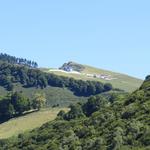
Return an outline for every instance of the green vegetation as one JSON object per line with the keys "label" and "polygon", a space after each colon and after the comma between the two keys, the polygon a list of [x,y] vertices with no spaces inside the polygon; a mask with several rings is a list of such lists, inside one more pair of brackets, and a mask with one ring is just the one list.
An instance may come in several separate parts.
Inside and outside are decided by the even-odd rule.
{"label": "green vegetation", "polygon": [[[87,98],[85,97],[79,97],[73,94],[73,92],[72,92],[66,88],[52,87],[50,86],[43,89],[34,87],[26,88],[22,87],[22,85],[20,84],[14,84],[14,91],[21,92],[27,97],[30,99],[33,99],[35,95],[35,93],[44,93],[46,97],[46,107],[51,107],[55,105],[59,105],[61,107],[67,107],[71,104],[74,104],[78,102],[85,102]],[[8,91],[4,89],[4,88],[0,86],[0,92],[2,97],[6,96],[7,95]]]}
{"label": "green vegetation", "polygon": [[89,66],[85,65],[85,70],[82,72],[87,73],[92,73],[103,74],[110,75],[114,78],[116,78],[116,79],[108,81],[105,81],[101,79],[95,79],[98,81],[111,83],[113,86],[113,87],[117,88],[122,89],[128,92],[132,92],[139,88],[140,85],[142,84],[143,80],[133,77],[132,77],[128,75],[114,72],[101,69],[99,69]]}
{"label": "green vegetation", "polygon": [[46,102],[46,97],[44,93],[40,94],[42,93],[36,93],[33,100],[33,104],[32,105],[34,109],[38,109],[39,110],[43,107],[45,106]]}
{"label": "green vegetation", "polygon": [[104,83],[93,81],[88,81],[76,80],[72,78],[68,78],[59,76],[52,74],[45,73],[41,71],[38,69],[31,68],[24,66],[18,66],[7,63],[1,63],[0,66],[0,85],[4,87],[8,90],[12,91],[14,88],[14,83],[19,83],[23,85],[23,86],[27,88],[32,87],[40,88],[43,89],[49,86],[57,87],[66,88],[72,91],[75,95],[80,96],[89,96],[94,95],[108,91],[110,91],[112,88],[112,86],[110,86],[111,88],[107,88]]}
{"label": "green vegetation", "polygon": [[[81,72],[83,74],[65,74],[66,77],[48,73],[47,70],[42,71],[36,67],[38,63],[14,57],[4,54],[0,54],[0,121],[5,123],[0,123],[0,150],[80,150],[131,150],[146,150],[150,149],[150,76],[147,76],[145,81],[139,89],[136,88],[142,81],[125,75],[97,69],[88,66],[71,63],[73,69]],[[91,82],[83,75],[92,73],[112,75],[115,79],[111,80],[106,83],[102,83],[102,79],[93,78]],[[130,94],[126,93],[117,88],[120,88],[128,91],[137,90]],[[63,107],[69,106],[69,108],[60,109]],[[114,85],[115,89],[111,86]],[[71,76],[72,78],[67,78]],[[52,108],[47,108],[51,106]]]}
{"label": "green vegetation", "polygon": [[[81,74],[77,74],[67,73],[57,71],[53,71],[54,74],[62,76],[69,77],[80,80],[85,80],[97,81],[105,83],[110,83],[112,84],[114,88],[118,88],[126,91],[127,92],[132,92],[136,90],[142,83],[143,81],[140,79],[135,78],[124,74],[114,72],[101,69],[100,69],[85,65],[81,65],[76,63],[73,64],[75,65],[71,64],[71,65],[73,68],[81,72]],[[99,74],[110,75],[114,78],[116,78],[113,80],[109,80],[109,81],[98,78],[90,78],[85,75],[86,74]],[[42,71],[46,72],[51,73],[51,69],[45,68],[46,69],[41,68]],[[62,70],[65,67],[61,67]]]}
{"label": "green vegetation", "polygon": [[0,139],[5,139],[14,136],[16,137],[17,135],[25,132],[30,131],[36,128],[41,126],[42,125],[47,122],[55,119],[56,118],[59,111],[62,110],[65,112],[69,110],[66,108],[46,108],[48,109],[43,109],[37,112],[35,112],[29,113],[20,117],[14,118],[4,123],[0,124]]}
{"label": "green vegetation", "polygon": [[25,59],[21,58],[18,58],[14,56],[11,56],[7,54],[0,53],[0,64],[2,62],[3,63],[4,62],[12,64],[20,65],[29,67],[33,68],[37,68],[38,66],[37,62]]}
{"label": "green vegetation", "polygon": [[[10,93],[6,94],[7,96],[1,98],[0,105],[0,121],[3,122],[8,120],[14,117],[23,115],[24,113],[29,111],[31,110],[35,111],[36,110],[40,110],[42,107],[51,105],[53,103],[49,101],[51,101],[53,97],[57,98],[57,96],[63,96],[58,93],[54,92],[51,96],[49,92],[50,87],[58,87],[64,90],[62,91],[70,90],[74,94],[70,93],[70,94],[82,97],[82,96],[87,97],[91,95],[95,95],[101,93],[108,92],[106,91],[111,91],[113,88],[111,84],[104,84],[99,82],[89,81],[76,80],[72,78],[60,77],[56,75],[44,73],[38,69],[37,68],[37,63],[32,61],[29,61],[25,59],[13,57],[6,54],[0,54],[0,82],[1,90],[6,91],[11,91]],[[53,105],[53,107],[60,106],[66,104],[64,98],[66,97],[62,97],[62,102],[56,103],[58,100]],[[67,100],[67,102],[69,106],[75,98],[72,99]],[[28,95],[25,91],[28,91],[31,90],[33,94]],[[51,100],[47,100],[47,97],[51,98],[49,99]],[[23,91],[26,96],[23,96]],[[33,88],[35,92],[34,94],[33,92]],[[80,98],[78,98],[79,102]],[[19,89],[20,91],[17,90]],[[42,92],[45,91],[44,93]]]}
{"label": "green vegetation", "polygon": [[36,97],[35,95],[34,99],[30,99],[30,100],[21,93],[15,92],[16,93],[9,94],[5,97],[2,97],[0,101],[0,122],[3,122],[9,119],[14,117],[23,115],[24,113],[33,110],[31,111],[40,110],[43,106],[44,108],[45,101],[46,103],[46,99],[43,95],[43,94],[38,93],[38,96],[36,93]]}
{"label": "green vegetation", "polygon": [[84,65],[78,64],[74,62],[70,61],[72,62],[64,63],[62,67],[58,68],[62,70],[67,70],[68,68],[68,66],[72,68],[74,70],[80,72],[84,70],[85,69]]}
{"label": "green vegetation", "polygon": [[73,106],[70,106],[71,110],[67,113],[63,111],[59,112],[57,119],[51,122],[45,124],[41,127],[36,129],[29,133],[19,135],[17,139],[13,139],[1,140],[0,142],[2,150],[7,150],[5,149],[14,150],[35,150],[33,149],[42,150],[105,150],[146,150],[150,149],[150,80],[148,76],[145,81],[141,87],[130,95],[124,94],[111,93],[107,96],[94,96],[88,99],[87,103],[83,104],[79,103]]}

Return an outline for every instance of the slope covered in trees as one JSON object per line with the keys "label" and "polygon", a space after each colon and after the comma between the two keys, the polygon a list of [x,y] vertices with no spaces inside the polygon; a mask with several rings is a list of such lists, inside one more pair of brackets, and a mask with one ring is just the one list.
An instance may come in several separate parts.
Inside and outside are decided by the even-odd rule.
{"label": "slope covered in trees", "polygon": [[67,88],[72,91],[75,95],[80,96],[87,96],[99,94],[105,92],[112,90],[112,85],[108,83],[104,84],[100,82],[92,81],[88,81],[76,80],[72,78],[63,77],[52,74],[45,73],[37,69],[31,68],[24,66],[17,65],[13,65],[9,63],[0,63],[0,85],[4,87],[8,90],[13,90],[14,83],[21,83],[24,87],[28,88],[31,87],[42,88],[42,89],[47,87],[49,86],[56,87]]}
{"label": "slope covered in trees", "polygon": [[150,148],[150,80],[149,76],[148,76],[142,86],[136,91],[129,95],[123,95],[113,94],[108,97],[98,96],[90,97],[86,104],[78,104],[74,106],[71,106],[71,110],[66,114],[63,110],[58,114],[58,118],[54,121],[50,122],[35,130],[30,133],[26,134],[20,134],[17,139],[13,141],[9,140],[3,140],[0,142],[2,150],[6,149],[13,150],[13,149],[20,150],[35,150],[33,149],[42,150],[94,150],[149,150]]}

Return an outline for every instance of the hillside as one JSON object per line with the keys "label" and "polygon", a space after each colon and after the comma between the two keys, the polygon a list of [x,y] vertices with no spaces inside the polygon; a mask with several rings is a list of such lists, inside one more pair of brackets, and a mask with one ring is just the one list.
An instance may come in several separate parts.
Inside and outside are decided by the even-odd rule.
{"label": "hillside", "polygon": [[[53,87],[47,87],[43,89],[34,87],[25,88],[20,84],[16,84],[14,87],[14,91],[16,91],[20,92],[20,91],[29,98],[32,99],[34,94],[37,93],[45,93],[47,101],[46,104],[47,107],[51,107],[55,105],[59,105],[59,107],[68,107],[70,104],[74,104],[78,102],[85,102],[87,98],[85,97],[79,97],[75,95],[69,90],[65,88]],[[8,91],[4,88],[1,86],[0,87],[0,92],[1,96],[5,96],[10,91]]]}
{"label": "hillside", "polygon": [[66,63],[61,67],[59,69],[55,69],[41,68],[41,70],[45,72],[54,73],[54,74],[68,77],[72,77],[76,79],[89,80],[95,81],[99,81],[105,83],[111,83],[115,88],[119,88],[128,92],[131,92],[135,90],[141,85],[143,81],[140,79],[123,74],[114,72],[101,69],[100,69],[86,65],[82,65],[74,62],[69,62],[67,63]]}
{"label": "hillside", "polygon": [[62,107],[67,106],[71,104],[84,101],[90,96],[99,94],[113,90],[113,88],[111,84],[107,84],[95,81],[89,81],[77,80],[73,78],[71,78],[55,75],[51,73],[46,73],[37,68],[37,63],[22,58],[18,58],[4,54],[0,54],[0,92],[1,96],[5,96],[7,93],[12,92],[19,91],[23,93],[30,99],[32,99],[34,94],[39,93],[43,93],[46,95],[47,105],[48,106],[58,105]]}
{"label": "hillside", "polygon": [[8,121],[1,124],[0,125],[0,139],[3,139],[8,138],[13,136],[15,137],[19,134],[29,131],[41,126],[45,123],[49,121],[54,120],[57,116],[58,112],[61,110],[68,111],[68,108],[51,108],[47,109],[44,109],[37,112],[30,113],[26,115],[20,117],[14,118]]}
{"label": "hillside", "polygon": [[72,104],[83,103],[87,101],[88,97],[99,94],[106,93],[111,91],[115,91],[115,90],[111,84],[98,82],[94,81],[88,81],[78,80],[71,78],[56,75],[43,72],[38,68],[38,64],[34,61],[29,60],[22,58],[18,58],[5,54],[0,54],[0,123],[6,122],[13,118],[21,116],[29,112],[38,111],[43,107],[51,108],[52,107],[67,107]]}
{"label": "hillside", "polygon": [[57,120],[47,123],[41,127],[34,130],[30,133],[23,135],[21,135],[16,139],[14,141],[8,140],[1,141],[1,149],[7,149],[12,150],[14,149],[19,150],[34,149],[41,150],[39,149],[50,150],[57,150],[61,149],[70,150],[118,150],[149,150],[150,148],[150,90],[150,79],[148,76],[140,89],[129,95],[130,96],[113,95],[113,102],[112,97],[108,99],[101,96],[93,97],[89,98],[87,103],[83,104],[84,105],[79,104],[75,106],[72,106],[70,111],[65,114],[62,110],[59,114]]}

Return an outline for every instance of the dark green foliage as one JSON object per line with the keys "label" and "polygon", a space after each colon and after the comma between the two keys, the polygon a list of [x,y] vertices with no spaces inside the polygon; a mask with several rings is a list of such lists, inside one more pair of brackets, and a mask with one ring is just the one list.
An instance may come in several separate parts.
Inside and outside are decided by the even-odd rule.
{"label": "dark green foliage", "polygon": [[16,93],[12,94],[11,99],[11,104],[13,105],[16,112],[16,113],[21,114],[25,111],[30,110],[30,106],[31,108],[29,99],[22,95],[21,93],[15,92]]}
{"label": "dark green foliage", "polygon": [[9,81],[7,84],[7,87],[6,87],[8,91],[13,91],[14,87],[13,83]]}
{"label": "dark green foliage", "polygon": [[148,81],[150,80],[150,75],[148,75],[145,80]]}
{"label": "dark green foliage", "polygon": [[104,86],[104,90],[107,91],[112,90],[112,85],[110,83],[106,83]]}
{"label": "dark green foliage", "polygon": [[[83,113],[81,104],[76,104],[78,105],[71,105],[70,107],[70,111],[64,115],[63,114],[63,118],[66,120],[69,120],[79,118],[84,117],[84,113]],[[61,112],[61,114],[62,114],[62,113]]]}
{"label": "dark green foliage", "polygon": [[11,103],[11,101],[9,97],[6,97],[6,98],[0,101],[0,122],[4,121],[12,117],[13,117],[15,112],[14,107]]}
{"label": "dark green foliage", "polygon": [[0,103],[0,122],[3,122],[7,120],[16,116],[21,115],[26,111],[30,110],[32,107],[31,103],[28,98],[27,98],[21,93],[16,92],[12,94],[8,94],[8,96],[1,98]]}
{"label": "dark green foliage", "polygon": [[30,68],[25,66],[15,65],[14,65],[7,63],[0,63],[0,85],[4,87],[8,90],[13,90],[13,84],[17,83],[21,83],[24,87],[28,88],[31,87],[42,88],[42,89],[47,87],[50,86],[56,87],[67,88],[73,92],[74,92],[75,95],[80,96],[84,96],[88,97],[89,96],[99,94],[108,91],[112,90],[112,88],[111,84],[106,83],[106,84],[94,81],[88,81],[76,80],[72,78],[70,78],[59,76],[52,74],[45,73],[37,69]]}
{"label": "dark green foliage", "polygon": [[62,119],[64,119],[65,115],[66,114],[64,110],[62,110],[56,115]]}
{"label": "dark green foliage", "polygon": [[108,106],[108,100],[106,100],[103,96],[99,96],[95,97],[96,96],[89,98],[87,103],[82,106],[83,107],[83,111],[86,116],[90,116],[93,112],[100,110],[100,108],[102,108],[106,106],[107,104]]}
{"label": "dark green foliage", "polygon": [[150,75],[146,77],[146,79],[140,89],[149,90],[150,92],[150,81],[149,83],[150,79]]}
{"label": "dark green foliage", "polygon": [[37,68],[38,66],[38,64],[36,62],[29,60],[21,58],[16,58],[15,56],[11,56],[7,54],[0,53],[0,61],[1,61],[13,64],[17,64],[26,66],[34,68]]}
{"label": "dark green foliage", "polygon": [[0,146],[2,150],[6,149],[13,150],[15,149],[18,150],[35,149],[40,150],[42,149],[47,150],[90,150],[150,150],[150,91],[145,89],[145,85],[150,85],[150,80],[145,81],[141,88],[130,95],[123,98],[122,94],[110,96],[91,97],[86,104],[79,104],[70,107],[70,111],[66,114],[62,111],[59,113],[58,118],[54,121],[47,123],[41,127],[27,134],[20,135],[15,141],[10,141],[13,139],[3,140],[0,141]]}

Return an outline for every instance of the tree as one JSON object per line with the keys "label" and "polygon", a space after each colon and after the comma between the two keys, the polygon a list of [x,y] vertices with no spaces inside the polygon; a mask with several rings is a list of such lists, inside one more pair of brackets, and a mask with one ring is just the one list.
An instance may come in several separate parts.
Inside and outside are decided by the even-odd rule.
{"label": "tree", "polygon": [[75,104],[77,105],[71,105],[70,107],[70,111],[64,115],[64,119],[69,120],[83,117],[85,116],[82,110],[82,108],[80,104]]}
{"label": "tree", "polygon": [[87,103],[86,103],[82,106],[83,110],[84,113],[88,116],[89,116],[94,112],[99,110],[108,104],[108,100],[106,99],[102,96],[96,96],[98,97],[94,96],[89,98]]}
{"label": "tree", "polygon": [[94,83],[95,82],[88,81],[87,92],[87,96],[94,95],[95,95],[96,91],[96,89]]}
{"label": "tree", "polygon": [[47,87],[48,83],[46,77],[45,78],[44,74],[41,73],[38,78],[38,83],[41,88],[43,88]]}
{"label": "tree", "polygon": [[115,132],[113,134],[112,145],[111,146],[112,148],[110,149],[116,150],[120,150],[122,145],[123,145],[123,129],[121,127],[117,127],[115,130]]}
{"label": "tree", "polygon": [[13,91],[14,87],[13,83],[12,82],[8,82],[7,87],[8,92],[9,91]]}
{"label": "tree", "polygon": [[12,105],[9,97],[6,97],[1,100],[0,101],[0,121],[4,121],[8,119],[12,118],[15,113],[15,111],[13,105]]}
{"label": "tree", "polygon": [[150,79],[150,75],[146,76],[146,81],[149,81]]}
{"label": "tree", "polygon": [[65,115],[66,114],[64,110],[62,110],[56,115],[59,117],[63,119]]}
{"label": "tree", "polygon": [[14,107],[15,111],[19,114],[21,114],[25,111],[29,110],[30,108],[30,104],[29,99],[24,96],[23,94],[16,92],[13,94],[12,94],[11,98],[11,102]]}
{"label": "tree", "polygon": [[37,68],[38,66],[38,64],[36,62],[29,60],[21,58],[17,58],[13,56],[11,56],[7,54],[0,53],[0,60],[6,63],[16,64],[20,64],[24,66],[32,67],[33,68]]}
{"label": "tree", "polygon": [[18,73],[20,77],[21,84],[26,85],[28,80],[27,71],[28,70],[24,67],[22,68],[20,68],[18,72]]}
{"label": "tree", "polygon": [[113,90],[112,89],[112,85],[110,83],[106,83],[105,85],[104,83],[104,90],[107,91]]}
{"label": "tree", "polygon": [[8,118],[12,118],[14,116],[15,112],[14,106],[11,104],[8,105],[7,114]]}
{"label": "tree", "polygon": [[96,90],[96,94],[101,93],[104,91],[104,85],[102,83],[98,82],[95,83]]}
{"label": "tree", "polygon": [[46,101],[46,97],[44,93],[36,93],[34,97],[32,105],[34,109],[38,109],[39,110],[45,105]]}

